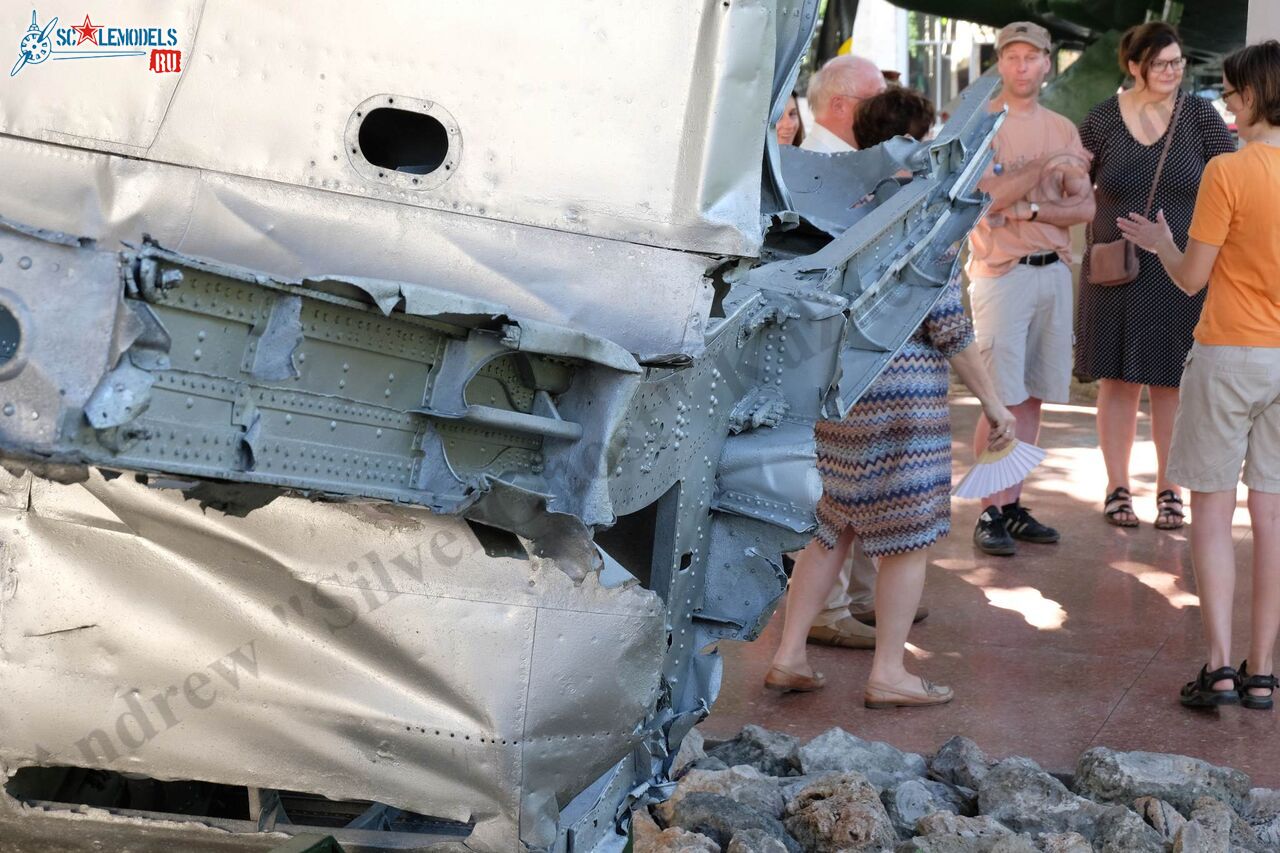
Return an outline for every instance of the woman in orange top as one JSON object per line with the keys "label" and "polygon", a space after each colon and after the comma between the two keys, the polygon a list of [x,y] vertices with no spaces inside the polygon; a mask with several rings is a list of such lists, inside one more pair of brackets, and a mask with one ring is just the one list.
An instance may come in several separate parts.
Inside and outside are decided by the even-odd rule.
{"label": "woman in orange top", "polygon": [[[1157,255],[1174,282],[1189,295],[1208,287],[1205,304],[1186,363],[1170,455],[1169,476],[1192,489],[1192,555],[1209,651],[1208,665],[1182,690],[1181,703],[1194,708],[1239,702],[1250,708],[1271,709],[1274,688],[1273,649],[1280,626],[1280,208],[1275,201],[1280,195],[1280,43],[1274,40],[1238,50],[1224,61],[1224,99],[1235,115],[1246,148],[1210,160],[1203,175],[1185,254],[1177,249],[1161,211],[1154,224],[1136,213],[1117,221],[1126,238]],[[1249,655],[1238,671],[1229,666],[1235,574],[1231,523],[1242,462],[1254,543],[1252,625]]]}

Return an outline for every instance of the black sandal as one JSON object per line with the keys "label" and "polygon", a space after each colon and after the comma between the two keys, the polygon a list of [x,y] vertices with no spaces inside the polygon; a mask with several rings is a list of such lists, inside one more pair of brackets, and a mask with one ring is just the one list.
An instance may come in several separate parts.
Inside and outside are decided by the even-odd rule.
{"label": "black sandal", "polygon": [[[1280,682],[1275,675],[1250,675],[1247,670],[1247,659],[1239,667],[1239,677],[1240,681],[1239,694],[1240,704],[1247,708],[1253,709],[1268,710],[1273,707],[1273,701],[1272,694],[1276,688],[1280,686]],[[1268,694],[1264,696],[1248,693],[1252,689],[1268,689]]]}
{"label": "black sandal", "polygon": [[[1104,515],[1110,524],[1120,527],[1130,528],[1137,527],[1139,523],[1132,505],[1132,496],[1128,488],[1118,487],[1106,497],[1104,504]],[[1123,513],[1127,513],[1132,519],[1121,519],[1117,517]]]}
{"label": "black sandal", "polygon": [[1158,517],[1154,524],[1155,528],[1163,530],[1174,530],[1182,528],[1184,523],[1183,501],[1174,490],[1169,489],[1158,493],[1157,502]]}
{"label": "black sandal", "polygon": [[[1180,701],[1183,706],[1195,708],[1213,708],[1220,705],[1235,704],[1240,701],[1240,676],[1235,669],[1225,666],[1211,672],[1207,672],[1207,665],[1204,665],[1195,680],[1185,685],[1180,692]],[[1215,690],[1212,685],[1219,680],[1232,680],[1233,687],[1225,690]]]}

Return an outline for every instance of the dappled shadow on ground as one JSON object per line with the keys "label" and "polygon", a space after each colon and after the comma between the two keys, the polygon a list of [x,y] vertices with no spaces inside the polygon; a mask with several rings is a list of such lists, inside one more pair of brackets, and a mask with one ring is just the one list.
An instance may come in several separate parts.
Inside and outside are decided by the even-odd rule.
{"label": "dappled shadow on ground", "polygon": [[[721,697],[703,728],[711,736],[727,737],[749,722],[807,737],[837,725],[864,738],[888,741],[902,748],[929,753],[954,733],[971,737],[993,756],[1027,755],[1054,771],[1070,770],[1081,752],[1093,745],[1187,754],[1250,772],[1256,785],[1280,787],[1280,745],[1275,714],[1230,707],[1213,712],[1190,713],[1177,703],[1178,688],[1198,671],[1204,652],[1186,532],[1153,529],[1155,454],[1143,416],[1133,460],[1135,505],[1142,526],[1127,530],[1106,525],[1100,510],[1107,483],[1095,436],[1092,408],[1084,406],[1046,406],[1041,442],[1050,455],[1029,479],[1023,501],[1062,532],[1062,542],[1047,547],[1021,543],[1016,558],[987,557],[973,547],[970,537],[979,506],[968,500],[953,505],[953,534],[933,548],[924,600],[933,613],[910,634],[915,670],[956,689],[957,699],[948,707],[870,712],[861,705],[871,652],[810,647],[812,664],[827,675],[828,687],[816,693],[779,696],[763,689],[762,682],[782,624],[781,609],[755,644],[724,643],[725,677]],[[1236,517],[1238,583],[1235,658],[1245,656],[1252,549],[1242,491]],[[956,477],[970,465],[969,437],[979,411],[975,400],[957,396],[952,402]]]}

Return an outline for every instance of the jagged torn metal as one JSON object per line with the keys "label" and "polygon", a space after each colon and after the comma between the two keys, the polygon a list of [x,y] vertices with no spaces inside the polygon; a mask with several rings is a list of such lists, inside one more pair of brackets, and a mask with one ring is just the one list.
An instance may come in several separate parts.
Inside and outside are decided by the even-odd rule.
{"label": "jagged torn metal", "polygon": [[[935,142],[887,159],[873,151],[824,164],[816,192],[795,194],[797,228],[771,233],[764,258],[729,264],[701,348],[677,365],[642,364],[615,342],[448,291],[446,269],[438,287],[337,276],[288,281],[143,244],[115,253],[13,228],[0,233],[0,305],[13,321],[12,356],[0,366],[0,445],[7,462],[47,475],[8,483],[0,507],[7,534],[0,586],[0,761],[6,768],[66,764],[379,802],[439,819],[436,842],[466,834],[473,850],[620,850],[629,804],[663,794],[678,739],[709,710],[720,684],[716,640],[757,637],[785,585],[779,554],[804,544],[817,497],[811,427],[819,417],[844,413],[932,307],[954,263],[953,249],[984,208],[976,188],[999,117],[986,113],[987,89],[975,90]],[[912,179],[842,220],[832,212],[907,164]]]}

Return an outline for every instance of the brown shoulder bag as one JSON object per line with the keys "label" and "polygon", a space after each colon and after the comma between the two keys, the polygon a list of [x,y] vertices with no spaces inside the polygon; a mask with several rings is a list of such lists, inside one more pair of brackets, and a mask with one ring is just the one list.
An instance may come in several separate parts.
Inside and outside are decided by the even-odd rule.
{"label": "brown shoulder bag", "polygon": [[[1089,283],[1101,286],[1115,286],[1127,284],[1135,280],[1139,272],[1139,263],[1136,245],[1123,238],[1110,242],[1100,243],[1092,241],[1092,226],[1090,226]],[[1178,119],[1186,96],[1179,93],[1167,132],[1166,139],[1157,167],[1144,214],[1145,218],[1150,218],[1157,189],[1172,142]]]}

